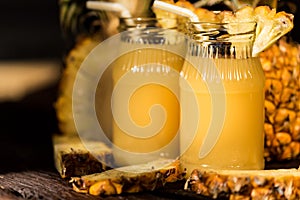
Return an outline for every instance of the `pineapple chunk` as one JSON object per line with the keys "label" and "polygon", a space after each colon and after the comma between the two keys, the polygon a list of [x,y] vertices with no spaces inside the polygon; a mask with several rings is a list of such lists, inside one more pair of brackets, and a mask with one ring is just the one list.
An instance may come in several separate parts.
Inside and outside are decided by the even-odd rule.
{"label": "pineapple chunk", "polygon": [[[73,176],[78,176],[85,175],[93,173],[101,172],[110,169],[113,165],[113,157],[112,150],[108,146],[103,143],[99,141],[87,141],[83,144],[78,136],[71,136],[53,135],[53,139],[54,159],[55,166],[57,170],[62,178],[69,178]],[[87,144],[88,150],[86,147]]]}
{"label": "pineapple chunk", "polygon": [[276,10],[274,9],[271,10],[269,7],[265,6],[260,6],[255,8],[254,13],[257,23],[256,34],[256,38],[254,42],[253,49],[253,55],[256,55],[266,49],[284,35],[292,30],[293,26],[294,26],[293,21],[294,16],[283,11],[276,13]]}

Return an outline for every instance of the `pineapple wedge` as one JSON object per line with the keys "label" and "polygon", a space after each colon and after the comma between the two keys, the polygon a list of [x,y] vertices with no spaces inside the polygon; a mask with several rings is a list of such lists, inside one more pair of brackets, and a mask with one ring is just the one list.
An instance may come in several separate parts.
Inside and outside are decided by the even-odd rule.
{"label": "pineapple wedge", "polygon": [[75,176],[80,176],[100,172],[111,169],[114,161],[112,151],[108,146],[103,143],[99,141],[85,141],[85,144],[88,145],[89,149],[87,149],[78,136],[64,136],[55,134],[52,138],[53,144],[54,163],[57,170],[62,178],[69,178]]}
{"label": "pineapple wedge", "polygon": [[[245,6],[239,9],[235,12],[226,11],[220,12],[223,17],[222,22],[226,23],[235,22],[248,22],[255,21],[257,24],[255,31],[255,38],[253,46],[253,56],[257,56],[261,52],[265,50],[269,47],[280,38],[292,30],[293,26],[294,26],[293,21],[294,15],[290,14],[283,11],[279,12],[276,12],[276,9],[271,9],[267,6],[259,6],[255,8],[249,6]],[[243,26],[241,27],[245,32],[247,29],[247,27]],[[235,29],[230,29],[232,35],[234,33]],[[251,27],[248,28],[251,30]],[[240,30],[236,30],[237,32]]]}
{"label": "pineapple wedge", "polygon": [[256,19],[257,23],[256,34],[256,38],[253,45],[253,55],[258,55],[258,54],[266,49],[280,38],[286,34],[291,31],[294,25],[293,22],[294,16],[291,14],[287,13],[283,11],[279,12],[277,12],[277,14],[275,9],[271,9],[267,6],[259,6],[254,9],[254,15]]}

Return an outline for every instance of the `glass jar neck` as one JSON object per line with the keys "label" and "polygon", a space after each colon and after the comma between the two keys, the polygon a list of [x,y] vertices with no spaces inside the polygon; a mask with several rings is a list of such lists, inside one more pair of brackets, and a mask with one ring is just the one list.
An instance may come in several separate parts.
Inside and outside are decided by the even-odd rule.
{"label": "glass jar neck", "polygon": [[242,22],[238,23],[234,22],[235,23],[188,23],[188,36],[192,39],[189,45],[189,54],[195,56],[210,58],[234,58],[239,59],[252,57],[252,48],[254,40],[255,34],[256,22]]}
{"label": "glass jar neck", "polygon": [[[121,36],[121,41],[131,44],[138,44],[149,45],[147,44],[154,45],[152,44],[159,45],[165,45],[177,43],[179,37],[177,34],[176,23],[176,19],[170,19],[148,18],[121,18],[120,21],[119,29]],[[167,22],[169,28],[165,28],[166,24]]]}
{"label": "glass jar neck", "polygon": [[164,19],[160,18],[154,18],[140,17],[138,18],[120,18],[119,27],[120,28],[118,28],[121,33],[121,31],[138,30],[142,30],[148,28],[157,28],[176,29],[177,27],[177,20],[174,18],[168,18]]}

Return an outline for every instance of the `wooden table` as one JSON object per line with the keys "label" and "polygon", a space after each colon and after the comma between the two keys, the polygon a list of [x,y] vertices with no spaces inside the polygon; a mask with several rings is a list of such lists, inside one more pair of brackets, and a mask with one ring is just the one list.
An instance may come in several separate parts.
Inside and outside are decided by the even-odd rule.
{"label": "wooden table", "polygon": [[[25,171],[19,172],[12,172],[0,175],[0,185],[1,189],[0,192],[1,198],[14,199],[47,199],[51,200],[58,199],[97,199],[104,199],[103,197],[98,197],[85,194],[75,193],[77,192],[73,191],[71,186],[66,180],[62,180],[55,171],[50,169],[48,170]],[[114,197],[106,197],[105,199],[149,199],[157,198],[154,194],[146,193],[145,194],[131,195],[120,196]],[[163,197],[159,199],[169,199]]]}

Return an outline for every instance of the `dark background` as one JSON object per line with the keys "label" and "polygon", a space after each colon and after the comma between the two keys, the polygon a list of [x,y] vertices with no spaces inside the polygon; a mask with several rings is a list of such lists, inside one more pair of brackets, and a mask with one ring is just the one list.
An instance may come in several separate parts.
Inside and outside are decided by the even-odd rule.
{"label": "dark background", "polygon": [[[53,104],[57,95],[58,82],[45,88],[28,95],[22,100],[15,102],[8,101],[4,102],[0,102],[0,170],[8,171],[26,169],[46,167],[52,166],[52,151],[51,134],[58,131],[56,118]],[[61,60],[63,55],[65,46],[60,28],[59,19],[59,9],[58,0],[0,0],[0,61],[20,61],[25,62],[29,60]],[[299,4],[299,0],[283,0],[278,2],[281,10],[292,11],[295,15],[295,27],[289,35],[295,40],[299,42],[299,11],[297,7]]]}
{"label": "dark background", "polygon": [[8,0],[0,0],[0,26],[1,24],[0,33],[0,59],[37,59],[60,58],[62,46],[61,37],[59,26],[58,0],[16,0],[12,1]]}
{"label": "dark background", "polygon": [[[25,0],[27,1],[19,0],[10,1],[8,0],[0,0],[0,60],[11,59],[56,59],[61,57],[64,47],[59,21],[59,0]],[[284,10],[293,13],[295,17],[294,21],[295,27],[290,34],[298,43],[300,38],[299,19],[299,8],[300,0],[278,0],[278,10]],[[197,0],[191,0],[191,2],[195,2]]]}
{"label": "dark background", "polygon": [[[57,125],[55,113],[53,107],[53,102],[56,100],[58,83],[54,83],[26,96],[22,99],[18,101],[0,101],[0,170],[8,171],[52,166],[52,151],[51,134],[57,131]],[[0,0],[0,62],[15,62],[13,61],[25,62],[38,60],[47,61],[56,61],[60,63],[64,46],[59,24],[59,12],[58,1],[52,0]]]}

